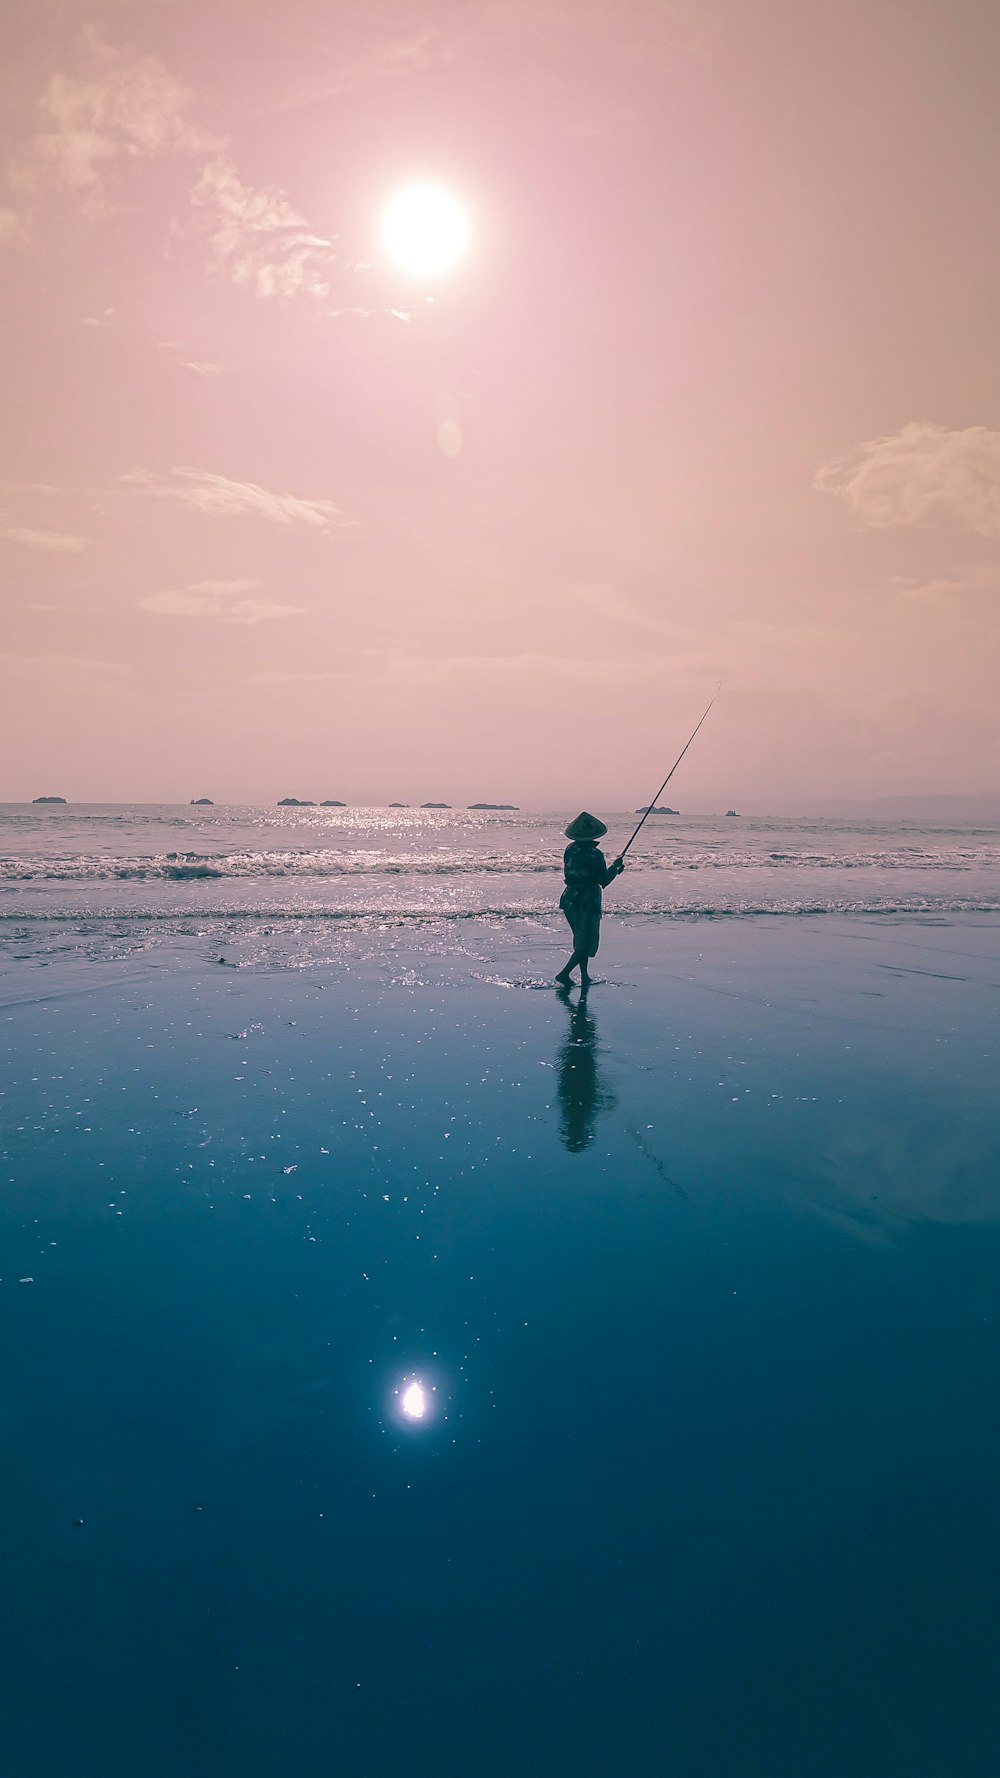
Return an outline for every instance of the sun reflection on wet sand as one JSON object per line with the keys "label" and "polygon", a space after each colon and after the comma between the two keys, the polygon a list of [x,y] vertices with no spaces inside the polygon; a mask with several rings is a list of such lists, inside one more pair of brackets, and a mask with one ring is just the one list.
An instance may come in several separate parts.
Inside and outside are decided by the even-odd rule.
{"label": "sun reflection on wet sand", "polygon": [[401,1400],[402,1411],[409,1420],[420,1420],[426,1417],[428,1409],[428,1403],[426,1391],[419,1381],[414,1380],[404,1391]]}

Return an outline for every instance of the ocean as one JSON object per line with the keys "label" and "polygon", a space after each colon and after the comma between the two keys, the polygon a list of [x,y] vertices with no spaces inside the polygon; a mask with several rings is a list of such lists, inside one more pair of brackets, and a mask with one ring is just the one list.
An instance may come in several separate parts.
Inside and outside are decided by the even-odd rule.
{"label": "ocean", "polygon": [[[58,942],[122,954],[181,933],[240,940],[246,956],[298,949],[303,959],[321,957],[336,925],[349,928],[547,919],[558,904],[566,814],[430,809],[133,805],[1,806],[0,811],[0,934],[29,923],[38,944],[57,942],[39,923],[59,927]],[[606,902],[618,914],[662,919],[775,915],[972,915],[1000,911],[1000,827],[745,816],[690,819],[664,816],[648,820]],[[601,812],[610,830],[603,847],[609,859],[635,826],[631,813]]]}
{"label": "ocean", "polygon": [[[19,806],[0,810],[0,1407],[5,1443],[0,1478],[0,1772],[13,1778],[629,1778],[990,1778],[1000,1769],[998,1290],[1000,1267],[1000,1126],[996,1082],[1000,971],[1000,829],[798,820],[652,817],[612,890],[592,992],[554,990],[569,936],[558,906],[564,815],[433,810]],[[610,856],[636,818],[608,813]]]}

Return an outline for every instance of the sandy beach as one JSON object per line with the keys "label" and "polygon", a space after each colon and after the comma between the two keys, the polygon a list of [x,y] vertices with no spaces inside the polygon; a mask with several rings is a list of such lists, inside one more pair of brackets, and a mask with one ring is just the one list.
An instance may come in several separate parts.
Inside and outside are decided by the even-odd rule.
{"label": "sandy beach", "polygon": [[[998,1576],[994,1500],[998,1117],[995,1089],[1000,924],[984,916],[609,921],[590,1000],[543,987],[564,944],[556,923],[344,935],[338,959],[303,969],[182,938],[121,958],[32,947],[28,923],[0,978],[4,1063],[3,1316],[7,1430],[4,1667],[25,1706],[6,1738],[8,1769],[22,1778],[233,1771],[505,1777],[529,1755],[529,1769],[658,1778],[665,1769],[694,1774],[985,1773],[998,1710],[989,1648]],[[408,1423],[400,1394],[419,1378],[428,1411]]]}

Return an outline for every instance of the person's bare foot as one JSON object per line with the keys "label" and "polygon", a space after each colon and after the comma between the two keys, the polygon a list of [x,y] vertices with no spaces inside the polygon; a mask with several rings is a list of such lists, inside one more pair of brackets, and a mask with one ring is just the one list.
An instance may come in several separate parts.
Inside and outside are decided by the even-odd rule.
{"label": "person's bare foot", "polygon": [[569,986],[571,982],[570,970],[568,968],[558,972],[555,978],[556,982],[564,986]]}

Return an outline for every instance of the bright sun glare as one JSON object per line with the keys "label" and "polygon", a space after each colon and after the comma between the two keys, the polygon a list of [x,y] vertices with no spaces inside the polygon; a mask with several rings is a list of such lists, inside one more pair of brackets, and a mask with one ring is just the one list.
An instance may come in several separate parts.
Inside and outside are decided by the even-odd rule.
{"label": "bright sun glare", "polygon": [[389,253],[406,272],[417,277],[439,277],[452,270],[462,256],[468,240],[468,223],[461,205],[447,190],[431,184],[418,184],[401,189],[390,202],[383,217],[383,237]]}

